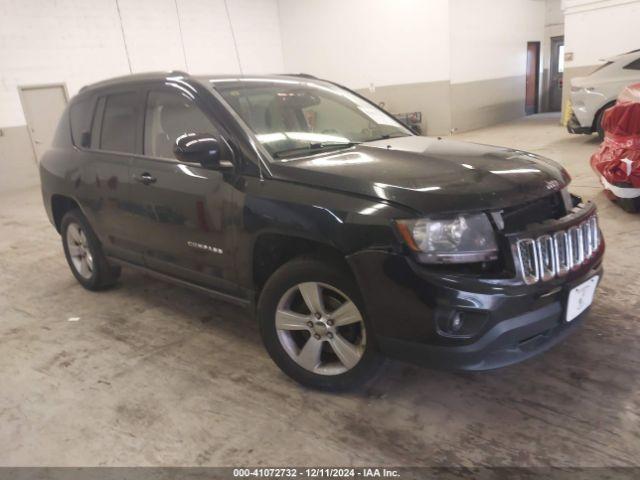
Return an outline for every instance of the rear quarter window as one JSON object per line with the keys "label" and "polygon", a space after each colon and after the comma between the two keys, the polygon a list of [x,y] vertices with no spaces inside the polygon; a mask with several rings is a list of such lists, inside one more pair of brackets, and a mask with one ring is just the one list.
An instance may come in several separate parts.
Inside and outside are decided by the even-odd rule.
{"label": "rear quarter window", "polygon": [[73,144],[79,147],[83,146],[85,147],[88,145],[82,145],[82,136],[89,133],[91,129],[91,124],[93,113],[94,98],[88,98],[74,102],[71,106],[69,114],[70,118],[71,133]]}
{"label": "rear quarter window", "polygon": [[640,58],[638,58],[625,66],[624,69],[635,70],[640,70]]}

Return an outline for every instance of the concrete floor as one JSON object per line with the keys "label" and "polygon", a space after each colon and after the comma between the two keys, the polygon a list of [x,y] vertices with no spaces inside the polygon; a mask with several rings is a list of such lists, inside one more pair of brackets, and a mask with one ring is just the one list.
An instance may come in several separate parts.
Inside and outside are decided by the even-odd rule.
{"label": "concrete floor", "polygon": [[378,465],[556,465],[565,466],[640,465],[640,216],[629,215],[605,199],[587,163],[597,145],[595,138],[568,135],[557,124],[558,116],[538,116],[457,136],[462,139],[521,148],[549,156],[564,164],[573,176],[573,191],[598,203],[602,227],[608,243],[604,279],[587,323],[566,341],[540,357],[503,370],[474,374],[441,372],[390,362],[367,391],[334,395],[305,390],[282,375],[263,350],[254,321],[236,308],[132,272],[125,272],[117,288],[94,294],[79,287],[65,264],[59,237],[45,218],[38,189],[0,195],[0,457],[0,465]]}

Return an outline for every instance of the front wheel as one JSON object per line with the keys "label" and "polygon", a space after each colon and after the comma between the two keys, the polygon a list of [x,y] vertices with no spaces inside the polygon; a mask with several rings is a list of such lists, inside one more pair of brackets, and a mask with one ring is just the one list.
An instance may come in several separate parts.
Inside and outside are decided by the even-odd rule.
{"label": "front wheel", "polygon": [[375,348],[373,333],[366,319],[359,293],[350,275],[339,268],[314,258],[300,258],[288,262],[270,277],[261,294],[258,306],[258,314],[263,341],[271,357],[283,372],[303,385],[326,390],[343,390],[359,385],[371,377],[382,361]]}
{"label": "front wheel", "polygon": [[602,123],[604,116],[605,111],[615,105],[615,102],[611,102],[603,107],[598,113],[595,120],[595,132],[597,133],[598,139],[601,143],[605,137],[605,132]]}

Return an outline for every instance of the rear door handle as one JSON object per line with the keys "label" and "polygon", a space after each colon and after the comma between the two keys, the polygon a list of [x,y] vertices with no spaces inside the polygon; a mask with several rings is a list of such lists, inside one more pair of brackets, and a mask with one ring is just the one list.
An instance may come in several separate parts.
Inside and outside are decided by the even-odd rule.
{"label": "rear door handle", "polygon": [[146,172],[139,175],[133,175],[133,179],[136,181],[145,185],[153,184],[158,180],[150,174]]}

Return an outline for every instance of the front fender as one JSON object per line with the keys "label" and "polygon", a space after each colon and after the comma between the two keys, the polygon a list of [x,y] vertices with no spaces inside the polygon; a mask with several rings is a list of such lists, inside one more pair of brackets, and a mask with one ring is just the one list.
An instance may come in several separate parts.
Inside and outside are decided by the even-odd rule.
{"label": "front fender", "polygon": [[[380,199],[370,198],[272,179],[262,181],[251,178],[245,181],[243,192],[239,192],[238,204],[241,209],[238,220],[236,261],[238,266],[251,265],[254,246],[261,235],[276,234],[309,240],[326,246],[345,256],[364,249],[390,249],[396,240],[391,223],[392,219],[411,215],[413,211]],[[239,268],[240,284],[251,285],[251,280],[245,272],[251,269]]]}

